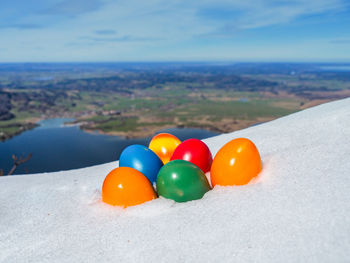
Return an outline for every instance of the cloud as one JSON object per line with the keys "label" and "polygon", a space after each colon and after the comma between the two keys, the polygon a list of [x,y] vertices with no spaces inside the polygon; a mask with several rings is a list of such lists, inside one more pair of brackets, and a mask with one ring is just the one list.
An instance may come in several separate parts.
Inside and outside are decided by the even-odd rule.
{"label": "cloud", "polygon": [[75,18],[79,15],[96,11],[101,9],[105,3],[101,0],[50,0],[43,2],[45,0],[37,0],[33,3],[22,0],[12,0],[14,4],[7,3],[4,10],[0,10],[0,28],[13,28],[22,30],[46,28],[59,23],[66,22],[68,19]]}
{"label": "cloud", "polygon": [[104,2],[100,0],[65,0],[55,4],[51,7],[41,11],[40,14],[56,15],[71,16],[75,16],[95,11],[101,8],[104,4]]}
{"label": "cloud", "polygon": [[[83,14],[96,13],[102,12],[101,17],[102,21],[106,19],[106,23],[118,26],[133,23],[137,23],[139,27],[144,27],[150,21],[156,21],[160,23],[156,26],[152,26],[154,31],[158,30],[164,33],[164,27],[178,28],[183,27],[187,30],[197,31],[194,35],[204,33],[220,35],[228,34],[237,29],[241,30],[257,28],[287,23],[291,22],[300,17],[329,12],[338,12],[349,8],[349,3],[345,0],[224,0],[214,0],[190,1],[180,0],[176,1],[154,0],[143,1],[139,0],[133,0],[119,2],[111,0],[51,0],[38,4],[33,4],[28,11],[28,13],[18,14],[11,20],[18,21],[24,17],[29,24],[40,24],[44,27],[64,22]],[[116,33],[114,30],[107,29],[105,30],[96,30],[95,33],[99,35],[112,35]],[[201,25],[205,32],[200,32],[193,25]],[[8,23],[6,18],[1,24],[5,27]],[[20,2],[26,0],[13,0],[20,6]],[[16,28],[26,29],[23,25]],[[86,26],[93,26],[91,23]],[[39,10],[37,6],[42,6]]]}
{"label": "cloud", "polygon": [[336,38],[338,39],[333,39],[329,41],[329,43],[334,44],[338,44],[342,45],[342,44],[346,45],[344,44],[349,45],[350,43],[350,38]]}
{"label": "cloud", "polygon": [[80,37],[81,40],[88,40],[98,42],[139,42],[152,41],[163,40],[160,38],[144,37],[140,37],[128,35],[124,35],[126,36],[116,37],[89,37],[91,36]]}
{"label": "cloud", "polygon": [[102,30],[95,30],[94,33],[98,35],[114,35],[118,32],[117,31],[109,29],[106,29]]}
{"label": "cloud", "polygon": [[240,12],[238,7],[232,6],[211,6],[207,7],[199,8],[196,12],[196,14],[199,18],[208,20],[225,21],[234,19],[240,16]]}
{"label": "cloud", "polygon": [[[349,36],[346,31],[349,26],[349,0],[204,0],[198,1],[178,0],[174,1],[158,0],[130,0],[126,1],[104,0],[11,0],[0,7],[0,28],[2,36],[0,46],[11,50],[6,57],[8,61],[13,57],[18,60],[37,58],[68,60],[133,59],[174,58],[178,57],[189,58],[234,56],[231,54],[241,54],[249,57],[260,56],[284,56],[293,50],[296,44],[300,43],[299,54],[306,50],[307,55],[312,44],[318,46],[317,40],[321,39],[325,49],[330,46],[329,42],[341,44],[342,53],[347,53],[346,39],[334,39],[339,36]],[[319,47],[320,56],[326,56],[327,52],[334,54],[340,53],[340,48],[331,51],[323,50]],[[33,51],[38,42],[44,47],[41,51]],[[270,54],[266,51],[269,47],[273,47]],[[17,30],[4,30],[5,27]],[[27,44],[21,45],[24,40]]]}
{"label": "cloud", "polygon": [[0,26],[0,28],[12,28],[21,30],[34,29],[40,29],[44,27],[43,25],[33,24],[27,23],[29,24],[23,23],[16,23],[14,24],[9,24],[2,26]]}
{"label": "cloud", "polygon": [[196,12],[197,17],[208,23],[219,22],[226,23],[226,27],[231,27],[241,29],[250,29],[291,22],[299,17],[323,13],[326,12],[340,12],[349,7],[346,1],[338,0],[311,0],[307,1],[303,0],[256,0],[234,1],[218,1],[214,2],[208,1],[203,5],[197,7]]}

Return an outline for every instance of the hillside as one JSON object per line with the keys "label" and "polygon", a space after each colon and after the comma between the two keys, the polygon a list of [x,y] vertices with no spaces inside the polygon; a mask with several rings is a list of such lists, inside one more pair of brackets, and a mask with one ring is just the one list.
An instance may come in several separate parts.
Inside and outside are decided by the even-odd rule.
{"label": "hillside", "polygon": [[101,203],[101,188],[105,175],[118,164],[112,163],[72,171],[0,178],[1,189],[0,194],[0,262],[152,262],[344,262],[348,261],[350,246],[350,98],[308,109],[261,125],[211,138],[205,140],[214,155],[228,140],[239,137],[247,137],[256,143],[263,160],[263,170],[258,179],[246,186],[234,187],[216,187],[200,200],[184,203],[178,203],[160,198],[151,202],[124,210]]}

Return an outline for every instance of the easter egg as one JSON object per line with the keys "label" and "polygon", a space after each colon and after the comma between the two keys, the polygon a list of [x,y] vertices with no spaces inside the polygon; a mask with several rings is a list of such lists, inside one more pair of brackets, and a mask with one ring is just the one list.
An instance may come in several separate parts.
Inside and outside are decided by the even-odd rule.
{"label": "easter egg", "polygon": [[140,172],[135,169],[128,167],[120,167],[111,171],[106,177],[103,183],[102,190],[102,200],[106,203],[115,206],[121,206],[125,207],[137,205],[151,200],[157,198],[157,196],[149,180]]}
{"label": "easter egg", "polygon": [[156,181],[157,175],[160,169],[164,165],[160,159],[153,151],[146,147],[142,145],[131,145],[124,149],[120,156],[119,167],[129,167],[133,168],[137,170],[146,176],[150,181],[152,183]]}
{"label": "easter egg", "polygon": [[177,202],[184,202],[198,199],[202,198],[205,193],[211,189],[208,181],[205,175],[200,168],[193,164],[187,161],[181,160],[176,160],[169,162],[160,169],[157,179],[157,190],[159,195]]}
{"label": "easter egg", "polygon": [[155,135],[152,139],[149,145],[150,149],[155,152],[162,161],[165,164],[170,161],[170,159],[174,151],[181,142],[176,136],[166,133],[162,133]]}
{"label": "easter egg", "polygon": [[196,139],[188,139],[181,143],[175,150],[170,160],[175,160],[179,159],[188,161],[196,165],[197,166],[205,173],[209,171],[212,163],[212,155],[209,149],[205,143],[200,140]]}
{"label": "easter egg", "polygon": [[229,185],[242,185],[246,184],[254,177],[258,175],[262,168],[261,160],[260,155],[257,148],[253,142],[246,138],[239,138],[230,141],[221,148],[215,156],[212,164],[210,173],[212,186],[214,187],[216,184],[224,186]]}

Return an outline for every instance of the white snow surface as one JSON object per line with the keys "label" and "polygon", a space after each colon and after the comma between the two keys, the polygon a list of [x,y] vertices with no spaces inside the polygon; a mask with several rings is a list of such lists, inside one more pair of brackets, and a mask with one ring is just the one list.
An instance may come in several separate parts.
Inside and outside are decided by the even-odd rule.
{"label": "white snow surface", "polygon": [[214,155],[226,142],[239,137],[247,137],[257,145],[263,160],[263,170],[256,180],[245,186],[216,187],[200,200],[183,203],[178,203],[162,198],[137,206],[124,209],[107,205],[101,201],[101,189],[103,181],[108,172],[117,166],[117,162],[76,170],[45,174],[5,177],[0,178],[0,262],[216,262],[350,262],[350,98],[308,109],[258,126],[204,140]]}

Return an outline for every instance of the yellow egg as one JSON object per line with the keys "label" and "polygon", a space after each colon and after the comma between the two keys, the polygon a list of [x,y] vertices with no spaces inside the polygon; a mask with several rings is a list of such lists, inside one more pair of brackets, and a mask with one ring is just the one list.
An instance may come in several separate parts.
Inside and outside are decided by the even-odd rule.
{"label": "yellow egg", "polygon": [[163,164],[165,164],[170,161],[170,159],[173,153],[177,147],[181,142],[176,136],[166,133],[160,133],[153,137],[149,145],[149,148],[158,155],[158,157],[162,160]]}

